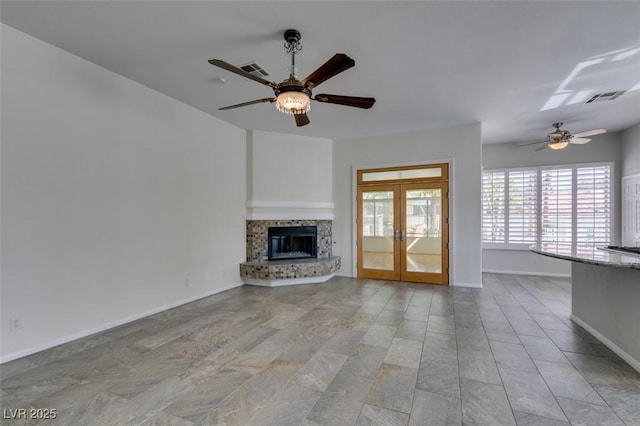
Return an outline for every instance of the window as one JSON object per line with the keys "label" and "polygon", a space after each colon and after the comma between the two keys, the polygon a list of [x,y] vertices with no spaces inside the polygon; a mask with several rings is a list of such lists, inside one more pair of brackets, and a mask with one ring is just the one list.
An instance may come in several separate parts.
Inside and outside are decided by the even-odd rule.
{"label": "window", "polygon": [[441,190],[424,189],[426,190],[420,190],[408,190],[406,194],[406,201],[407,205],[406,220],[407,235],[411,237],[428,237],[437,238],[441,237]]}
{"label": "window", "polygon": [[369,192],[364,194],[363,207],[363,236],[393,236],[393,191],[383,191],[381,192]]}
{"label": "window", "polygon": [[612,164],[582,164],[576,165],[485,171],[482,178],[482,208],[483,212],[482,225],[482,237],[485,248],[521,248],[536,243],[559,243],[585,250],[589,246],[610,244],[612,223],[612,184],[611,180]]}

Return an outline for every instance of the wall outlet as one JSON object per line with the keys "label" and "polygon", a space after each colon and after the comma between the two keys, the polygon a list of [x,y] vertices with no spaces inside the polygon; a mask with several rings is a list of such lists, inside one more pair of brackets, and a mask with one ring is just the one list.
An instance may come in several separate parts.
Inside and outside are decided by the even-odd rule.
{"label": "wall outlet", "polygon": [[189,278],[185,278],[184,284],[185,286],[189,286],[190,285],[190,281]]}
{"label": "wall outlet", "polygon": [[17,331],[21,329],[22,328],[22,324],[21,319],[13,318],[11,318],[10,321],[10,331]]}

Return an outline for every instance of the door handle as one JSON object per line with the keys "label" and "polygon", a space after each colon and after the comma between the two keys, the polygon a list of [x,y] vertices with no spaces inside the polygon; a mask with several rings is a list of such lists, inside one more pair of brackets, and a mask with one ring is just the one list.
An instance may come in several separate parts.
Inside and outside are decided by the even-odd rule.
{"label": "door handle", "polygon": [[400,232],[399,230],[395,230],[394,233],[394,241],[398,241],[400,238]]}
{"label": "door handle", "polygon": [[405,231],[403,230],[401,231],[400,232],[400,239],[401,241],[405,241]]}

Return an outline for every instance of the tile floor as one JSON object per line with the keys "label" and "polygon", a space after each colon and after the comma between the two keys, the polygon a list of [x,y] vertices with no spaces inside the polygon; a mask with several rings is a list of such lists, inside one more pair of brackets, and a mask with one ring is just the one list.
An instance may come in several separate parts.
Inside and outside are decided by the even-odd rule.
{"label": "tile floor", "polygon": [[[83,425],[436,425],[589,425],[640,425],[640,374],[568,319],[570,308],[570,283],[567,279],[509,275],[484,274],[484,289],[453,288],[428,285],[336,278],[324,284],[277,288],[242,287],[2,365],[0,386],[3,414],[18,408],[56,409],[57,419],[40,424]],[[1,424],[21,424],[4,418]]]}

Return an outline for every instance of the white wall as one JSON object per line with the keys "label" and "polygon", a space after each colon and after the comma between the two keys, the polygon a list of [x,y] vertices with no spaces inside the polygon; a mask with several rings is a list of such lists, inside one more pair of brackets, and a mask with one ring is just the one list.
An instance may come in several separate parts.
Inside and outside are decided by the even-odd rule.
{"label": "white wall", "polygon": [[[246,132],[2,24],[2,209],[1,358],[5,361],[240,284],[238,265],[245,259],[245,199],[246,181],[245,136]],[[9,331],[9,318],[21,319],[22,329]]]}
{"label": "white wall", "polygon": [[[613,161],[615,170],[614,177],[614,194],[620,194],[621,144],[620,134],[612,133],[594,136],[592,141],[584,145],[571,145],[566,149],[559,151],[555,151],[548,149],[536,152],[536,146],[519,147],[515,144],[483,144],[483,168],[488,170],[501,168],[538,166]],[[519,273],[537,275],[564,276],[570,276],[571,272],[570,262],[546,257],[524,250],[507,250],[483,249],[483,271],[490,272]],[[615,197],[614,202],[614,234],[617,241],[620,234],[620,223],[618,219],[620,210],[620,197]]]}
{"label": "white wall", "polygon": [[640,174],[640,123],[622,132],[622,171],[621,176],[629,176],[637,174]]}
{"label": "white wall", "polygon": [[353,175],[354,168],[363,168],[390,165],[442,162],[452,159],[450,189],[451,284],[456,285],[481,286],[481,281],[481,171],[481,124],[469,125],[399,134],[368,137],[333,142],[333,188],[335,207],[334,236],[334,254],[342,257],[342,268],[339,274],[346,276],[355,276],[358,272],[353,268],[355,231],[354,217],[355,197]]}
{"label": "white wall", "polygon": [[259,131],[249,131],[247,163],[248,171],[247,203],[249,219],[333,219],[332,182],[332,141],[328,139]]}
{"label": "white wall", "polygon": [[627,246],[638,245],[640,241],[640,235],[635,219],[639,209],[638,204],[640,198],[635,186],[638,182],[640,178],[640,123],[622,132],[622,176],[628,178],[623,181],[622,197],[624,197],[621,203],[623,211],[622,216],[623,224],[622,228],[621,244]]}

